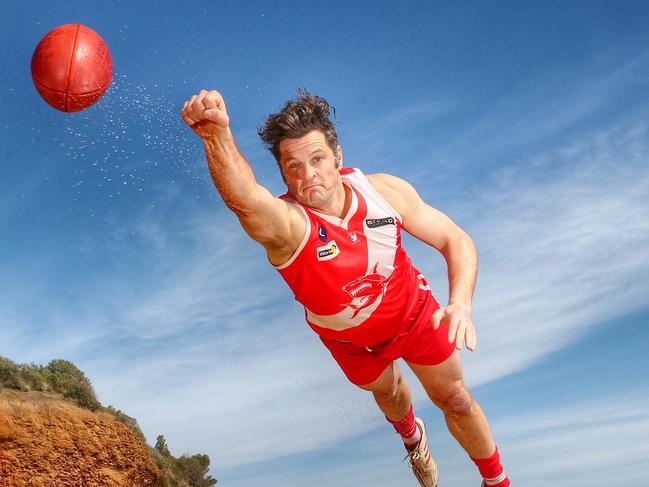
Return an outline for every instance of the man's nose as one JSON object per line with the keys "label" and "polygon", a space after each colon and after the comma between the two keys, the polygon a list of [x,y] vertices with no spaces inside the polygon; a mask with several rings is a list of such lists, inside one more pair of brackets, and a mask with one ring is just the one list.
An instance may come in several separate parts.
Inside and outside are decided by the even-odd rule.
{"label": "man's nose", "polygon": [[309,164],[305,164],[303,167],[303,178],[309,180],[314,178],[316,174],[316,171],[314,167]]}

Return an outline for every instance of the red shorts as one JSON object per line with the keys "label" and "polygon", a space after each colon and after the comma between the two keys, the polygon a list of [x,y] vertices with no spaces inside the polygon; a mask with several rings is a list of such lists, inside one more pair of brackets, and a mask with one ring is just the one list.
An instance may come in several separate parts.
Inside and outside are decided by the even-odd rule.
{"label": "red shorts", "polygon": [[408,322],[405,329],[389,340],[385,342],[372,346],[365,347],[346,342],[320,337],[349,380],[356,385],[366,385],[376,380],[386,367],[398,358],[402,358],[407,362],[422,365],[436,365],[442,363],[451,356],[455,348],[455,343],[448,341],[449,324],[443,323],[436,331],[433,327],[431,319],[433,314],[440,306],[430,291],[420,289],[414,316]]}

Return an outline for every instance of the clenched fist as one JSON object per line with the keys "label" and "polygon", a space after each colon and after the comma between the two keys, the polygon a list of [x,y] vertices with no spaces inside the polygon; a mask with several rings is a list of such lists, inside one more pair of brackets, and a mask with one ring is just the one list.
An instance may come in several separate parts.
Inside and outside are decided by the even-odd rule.
{"label": "clenched fist", "polygon": [[204,139],[216,137],[228,132],[229,123],[229,119],[224,101],[222,95],[215,90],[209,91],[201,90],[199,94],[193,96],[187,101],[184,104],[180,114],[187,125],[200,137]]}

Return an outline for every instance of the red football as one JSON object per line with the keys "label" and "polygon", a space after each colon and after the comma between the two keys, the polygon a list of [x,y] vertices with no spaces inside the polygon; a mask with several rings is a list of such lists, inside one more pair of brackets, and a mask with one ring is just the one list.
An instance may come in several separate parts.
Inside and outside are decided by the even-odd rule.
{"label": "red football", "polygon": [[58,27],[48,33],[39,43],[32,58],[31,67],[32,78],[38,92],[49,105],[64,112],[75,112],[89,107],[103,95],[108,87],[112,78],[112,61],[109,49],[99,34],[84,25],[78,24],[67,24]]}

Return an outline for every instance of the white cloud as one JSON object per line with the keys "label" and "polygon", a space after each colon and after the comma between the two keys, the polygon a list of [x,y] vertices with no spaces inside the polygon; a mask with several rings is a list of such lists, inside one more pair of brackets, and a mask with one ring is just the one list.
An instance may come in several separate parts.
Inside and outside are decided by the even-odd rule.
{"label": "white cloud", "polygon": [[[557,487],[569,487],[575,485],[644,487],[649,479],[645,466],[649,450],[649,397],[643,389],[637,391],[600,397],[591,400],[549,409],[509,414],[491,422],[493,429],[498,432],[498,442],[504,464],[515,484],[533,487],[541,487],[547,484],[549,477]],[[320,468],[313,468],[313,460],[292,457],[278,467],[271,463],[258,462],[259,458],[252,456],[248,465],[229,470],[223,480],[235,486],[285,485],[289,487],[304,485],[339,485],[344,486],[367,485],[386,487],[410,481],[411,477],[405,464],[399,462],[404,452],[387,425],[381,423],[370,433],[352,441],[342,441],[334,445],[321,444],[316,455]],[[480,485],[477,470],[463,451],[440,428],[442,423],[428,417],[428,425],[432,452],[440,467],[440,476],[445,485]],[[313,421],[307,430],[294,429],[310,433],[318,423]]]}
{"label": "white cloud", "polygon": [[605,397],[593,401],[576,404],[553,410],[522,414],[497,422],[494,426],[498,431],[508,463],[508,469],[517,484],[533,487],[546,485],[546,479],[549,474],[556,486],[584,485],[597,486],[622,485],[632,487],[641,487],[649,483],[649,476],[645,467],[649,452],[649,395],[644,391]]}
{"label": "white cloud", "polygon": [[477,213],[461,215],[481,248],[481,268],[474,309],[474,318],[482,336],[482,350],[477,381],[482,382],[525,367],[547,354],[572,342],[586,330],[644,305],[649,294],[649,214],[649,147],[646,127],[635,127],[630,130],[621,129],[595,135],[582,149],[556,155],[554,162],[564,168],[562,177],[554,177],[539,183],[528,181],[524,174],[512,176],[475,197]]}

